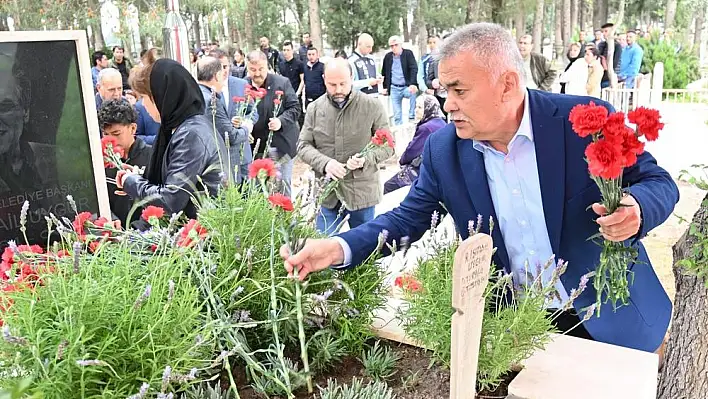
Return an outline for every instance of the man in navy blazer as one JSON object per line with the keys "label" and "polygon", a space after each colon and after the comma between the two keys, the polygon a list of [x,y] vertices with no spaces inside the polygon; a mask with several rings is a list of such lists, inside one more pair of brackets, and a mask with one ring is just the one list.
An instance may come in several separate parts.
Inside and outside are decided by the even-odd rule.
{"label": "man in navy blazer", "polygon": [[[462,237],[467,238],[468,223],[480,214],[497,222],[491,234],[497,249],[493,259],[496,267],[511,274],[516,282],[522,284],[526,260],[530,263],[529,271],[533,274],[537,263],[556,256],[569,262],[557,288],[561,298],[580,285],[581,278],[596,268],[601,248],[587,239],[600,230],[607,239],[630,242],[638,248],[638,262],[628,266],[633,273],[629,303],[614,311],[609,303],[602,306],[601,316],[591,318],[570,334],[626,347],[652,352],[661,348],[670,321],[672,306],[639,240],[671,214],[679,196],[677,187],[668,173],[657,165],[655,159],[646,152],[639,157],[636,165],[624,171],[623,182],[629,194],[623,201],[627,206],[608,216],[600,205],[600,193],[589,176],[583,153],[590,140],[574,133],[567,118],[573,106],[594,101],[613,111],[611,105],[591,98],[561,95],[525,89],[523,61],[510,34],[496,24],[478,23],[458,29],[440,48],[439,74],[441,83],[449,92],[445,107],[453,122],[431,136],[425,146],[420,175],[399,207],[365,224],[331,239],[308,241],[302,251],[292,256],[284,246],[281,250],[287,271],[298,269],[300,277],[328,267],[345,268],[360,264],[376,248],[379,233],[386,229],[389,242],[408,236],[411,241],[418,240],[430,226],[431,215],[434,211],[450,213]],[[594,303],[596,294],[591,281],[565,319],[582,317],[582,310]],[[482,231],[489,233],[489,224],[485,222]],[[569,330],[571,326],[559,326],[560,330]]]}
{"label": "man in navy blazer", "polygon": [[[245,88],[248,83],[243,79],[237,78],[231,75],[230,69],[232,65],[226,52],[220,49],[210,51],[209,55],[218,59],[221,63],[223,71],[228,79],[228,83],[224,88],[222,95],[227,103],[227,111],[229,119],[233,120],[239,111],[240,107],[233,100],[234,97],[245,97]],[[239,180],[245,180],[248,176],[248,168],[253,159],[251,147],[246,143],[243,147],[243,157],[239,159]],[[238,128],[243,124],[249,132],[249,137],[253,127],[253,123],[258,120],[258,113],[256,109],[253,109],[253,113],[249,121],[241,121],[241,123],[236,123],[234,126]],[[246,115],[250,113],[253,107],[249,105],[246,111]]]}

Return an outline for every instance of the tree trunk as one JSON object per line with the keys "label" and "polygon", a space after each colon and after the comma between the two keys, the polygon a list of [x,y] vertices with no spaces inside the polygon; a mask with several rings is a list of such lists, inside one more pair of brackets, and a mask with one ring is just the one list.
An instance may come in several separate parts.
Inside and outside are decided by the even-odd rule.
{"label": "tree trunk", "polygon": [[309,23],[307,9],[308,9],[308,5],[306,0],[295,0],[294,3],[297,16],[299,24],[300,34],[308,32],[309,28]]}
{"label": "tree trunk", "polygon": [[626,4],[626,0],[618,0],[618,11],[617,16],[614,23],[617,28],[618,28],[622,25],[625,13]]}
{"label": "tree trunk", "polygon": [[414,25],[416,29],[417,38],[419,53],[422,57],[427,51],[427,42],[429,34],[425,19],[424,17],[425,15],[424,11],[426,6],[425,0],[419,0],[417,7],[414,14]]}
{"label": "tree trunk", "polygon": [[[571,0],[571,16],[570,18],[571,22],[570,29],[570,33],[571,37],[578,31],[579,19],[579,14],[580,0]],[[582,41],[582,35],[579,35],[580,40]]]}
{"label": "tree trunk", "polygon": [[554,34],[555,38],[554,43],[555,56],[556,62],[563,62],[564,45],[563,44],[563,31],[562,27],[563,23],[562,19],[563,11],[563,3],[568,0],[556,0],[554,7],[554,27],[555,25]]}
{"label": "tree trunk", "polygon": [[253,12],[257,11],[254,6],[255,6],[255,2],[251,0],[247,0],[246,7],[244,13],[244,31],[246,48],[250,50],[254,45],[256,43],[253,30],[254,22],[255,21]]}
{"label": "tree trunk", "polygon": [[593,3],[593,20],[592,18],[593,25],[593,29],[598,30],[606,22],[605,19],[606,19],[603,15],[605,8],[604,0],[593,0],[592,5]]}
{"label": "tree trunk", "polygon": [[611,89],[617,87],[617,78],[614,67],[614,50],[615,42],[614,29],[609,29],[609,35],[606,39],[607,45],[607,70]]}
{"label": "tree trunk", "polygon": [[491,16],[492,22],[502,25],[504,22],[504,0],[491,0]]}
{"label": "tree trunk", "polygon": [[403,41],[406,42],[410,42],[410,31],[409,27],[408,10],[407,8],[403,15],[403,24],[402,22],[403,28]]}
{"label": "tree trunk", "polygon": [[581,41],[584,41],[584,37],[582,37],[585,33],[587,29],[587,0],[578,0],[578,12],[579,26],[581,34]]}
{"label": "tree trunk", "polygon": [[695,28],[693,42],[693,49],[696,54],[700,56],[700,50],[701,46],[703,29],[705,21],[706,9],[706,3],[701,3],[698,7],[696,19],[695,24]]}
{"label": "tree trunk", "polygon": [[319,49],[321,55],[324,51],[323,47],[322,26],[320,16],[320,5],[319,0],[308,0],[308,9],[310,25],[310,37],[314,46]]}
{"label": "tree trunk", "polygon": [[477,0],[468,0],[467,3],[465,22],[467,24],[471,23],[475,21],[477,17],[476,13],[477,7],[476,2],[477,4]]}
{"label": "tree trunk", "polygon": [[[676,282],[676,293],[674,301],[673,319],[658,388],[658,399],[693,398],[708,398],[708,312],[708,292],[704,279],[688,273],[676,262],[685,259],[692,258],[697,245],[707,245],[698,241],[695,235],[691,235],[689,228],[673,247],[674,264],[673,269]],[[706,195],[700,208],[693,218],[692,223],[702,235],[708,234],[708,195]],[[702,258],[693,260],[698,264],[705,268],[708,261],[704,253]]]}
{"label": "tree trunk", "polygon": [[544,0],[536,0],[536,6],[533,25],[533,51],[539,53],[541,52],[541,49],[543,37],[544,8]]}
{"label": "tree trunk", "polygon": [[197,46],[201,47],[202,43],[201,30],[201,22],[198,14],[191,14],[192,16],[193,26],[194,36],[196,43]]}
{"label": "tree trunk", "polygon": [[563,45],[566,49],[570,42],[571,37],[573,33],[571,29],[571,0],[562,0],[562,35]]}
{"label": "tree trunk", "polygon": [[526,33],[526,19],[525,6],[524,2],[520,2],[517,6],[517,11],[514,22],[516,33],[517,42],[523,35],[527,34]]}
{"label": "tree trunk", "polygon": [[667,4],[666,4],[664,24],[664,30],[672,29],[676,13],[677,5],[677,0],[667,0]]}

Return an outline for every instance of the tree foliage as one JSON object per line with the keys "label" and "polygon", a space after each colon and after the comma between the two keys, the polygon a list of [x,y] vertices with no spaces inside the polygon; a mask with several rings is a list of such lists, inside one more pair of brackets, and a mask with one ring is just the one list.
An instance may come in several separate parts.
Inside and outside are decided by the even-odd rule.
{"label": "tree foliage", "polygon": [[654,32],[651,36],[651,40],[640,40],[639,43],[644,51],[642,73],[648,73],[653,71],[655,65],[659,62],[664,63],[664,88],[669,89],[684,89],[690,83],[699,78],[700,72],[699,61],[691,47],[674,40],[660,40],[658,32]]}
{"label": "tree foliage", "polygon": [[321,0],[323,28],[329,44],[338,49],[353,47],[357,37],[361,33],[370,33],[374,39],[374,48],[381,48],[387,45],[389,36],[401,34],[398,22],[406,9],[404,0],[394,0],[383,2],[379,0]]}

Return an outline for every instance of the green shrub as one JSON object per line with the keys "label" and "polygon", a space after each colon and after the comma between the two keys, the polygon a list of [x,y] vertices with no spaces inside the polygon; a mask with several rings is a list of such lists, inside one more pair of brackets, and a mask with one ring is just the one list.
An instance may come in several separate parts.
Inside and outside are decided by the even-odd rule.
{"label": "green shrub", "polygon": [[351,384],[339,384],[335,380],[329,379],[326,387],[320,389],[320,399],[395,399],[396,397],[393,393],[392,389],[383,381],[376,381],[365,384],[363,380],[353,377]]}
{"label": "green shrub", "polygon": [[[478,374],[477,381],[479,388],[493,390],[501,383],[505,374],[532,354],[536,350],[542,348],[549,342],[551,333],[556,331],[544,306],[546,301],[557,294],[554,288],[542,288],[539,279],[535,279],[528,285],[514,289],[510,275],[501,276],[491,264],[490,281],[485,292],[485,305],[478,362]],[[429,252],[430,257],[420,262],[412,274],[406,277],[409,284],[416,284],[415,289],[403,289],[404,296],[408,303],[400,308],[398,314],[406,334],[430,350],[434,358],[449,368],[451,352],[451,321],[453,313],[452,300],[452,274],[455,252],[459,243],[441,244],[433,241]],[[573,298],[577,297],[582,290],[573,291]],[[565,266],[561,263],[556,280]],[[506,305],[500,306],[503,301]]]}
{"label": "green shrub", "polygon": [[43,394],[45,398],[69,398],[81,393],[82,398],[125,398],[138,392],[143,383],[148,383],[150,392],[165,391],[173,381],[194,379],[197,370],[208,368],[213,351],[213,330],[201,312],[199,292],[189,276],[189,253],[176,251],[160,256],[139,256],[134,253],[134,243],[126,240],[102,246],[92,255],[80,244],[74,247],[71,256],[63,257],[25,253],[15,256],[15,260],[37,265],[41,283],[17,282],[6,286],[2,301],[13,305],[3,314],[5,339],[0,344],[3,360],[0,366],[3,386],[7,386],[19,377],[33,377],[30,392]]}
{"label": "green shrub", "polygon": [[396,363],[400,358],[398,354],[387,347],[380,346],[380,341],[377,340],[372,348],[367,350],[362,353],[361,362],[364,367],[364,371],[367,376],[376,380],[389,380],[395,373],[395,369]]}
{"label": "green shrub", "polygon": [[[641,73],[653,73],[654,67],[658,62],[664,63],[664,89],[685,89],[688,84],[696,80],[700,77],[700,63],[698,58],[690,45],[686,45],[675,41],[670,41],[660,40],[658,33],[654,33],[649,40],[641,39],[638,42],[644,51]],[[680,45],[680,50],[676,50]]]}

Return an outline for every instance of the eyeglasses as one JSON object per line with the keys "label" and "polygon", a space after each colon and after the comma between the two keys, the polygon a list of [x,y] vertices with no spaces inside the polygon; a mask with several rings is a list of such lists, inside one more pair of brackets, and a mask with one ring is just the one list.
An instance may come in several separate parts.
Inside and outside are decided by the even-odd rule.
{"label": "eyeglasses", "polygon": [[227,64],[222,64],[222,69],[224,69],[224,70],[229,68],[229,65]]}

